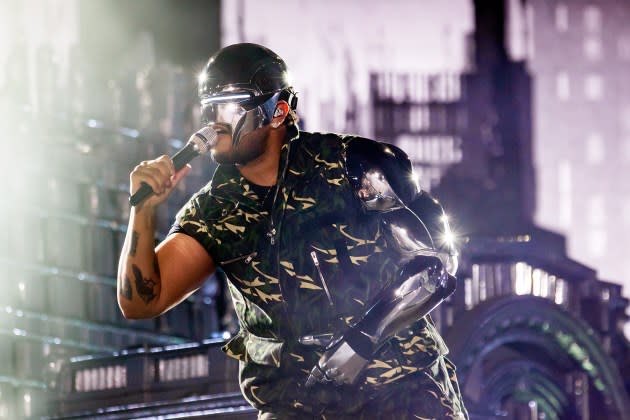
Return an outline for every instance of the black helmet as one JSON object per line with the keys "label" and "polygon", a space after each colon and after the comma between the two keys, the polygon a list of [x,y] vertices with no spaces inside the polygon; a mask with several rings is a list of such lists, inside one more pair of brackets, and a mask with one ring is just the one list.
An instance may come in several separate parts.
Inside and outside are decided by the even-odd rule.
{"label": "black helmet", "polygon": [[242,43],[228,46],[220,50],[210,58],[199,78],[199,96],[202,106],[202,117],[205,123],[216,122],[219,115],[225,115],[219,107],[224,104],[239,105],[240,113],[233,114],[230,121],[221,121],[232,125],[234,143],[238,142],[241,136],[270,122],[278,100],[286,100],[294,110],[298,101],[289,82],[287,66],[282,58],[268,48],[253,43]]}
{"label": "black helmet", "polygon": [[199,96],[202,97],[219,93],[228,87],[239,87],[256,91],[259,95],[279,91],[290,87],[287,67],[282,58],[269,49],[260,45],[249,43],[241,43],[228,46],[220,50],[210,58],[200,78],[199,89]]}

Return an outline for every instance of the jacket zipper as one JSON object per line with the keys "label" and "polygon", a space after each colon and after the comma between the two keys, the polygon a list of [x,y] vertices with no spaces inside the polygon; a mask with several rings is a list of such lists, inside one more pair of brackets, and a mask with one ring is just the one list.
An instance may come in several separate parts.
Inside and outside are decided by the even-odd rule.
{"label": "jacket zipper", "polygon": [[320,280],[323,286],[323,287],[328,299],[331,306],[334,306],[333,300],[322,272],[321,269],[320,264],[315,251],[311,251],[310,255],[317,270],[319,275]]}
{"label": "jacket zipper", "polygon": [[275,207],[279,191],[281,187],[278,182],[274,188],[275,189],[272,202],[271,207],[269,211],[269,229],[266,235],[270,241],[270,245],[275,245],[277,232],[274,221],[273,216],[273,211]]}
{"label": "jacket zipper", "polygon": [[233,258],[225,261],[219,262],[220,265],[230,264],[241,260],[244,260],[245,264],[249,264],[251,262],[253,258],[257,256],[257,252],[252,252],[252,253]]}

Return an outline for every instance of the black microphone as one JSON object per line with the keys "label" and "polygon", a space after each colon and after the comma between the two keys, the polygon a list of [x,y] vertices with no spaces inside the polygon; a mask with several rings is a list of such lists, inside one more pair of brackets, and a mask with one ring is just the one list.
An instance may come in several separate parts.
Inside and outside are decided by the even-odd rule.
{"label": "black microphone", "polygon": [[[212,128],[205,126],[191,136],[187,144],[172,157],[173,164],[176,172],[178,171],[198,155],[207,153],[216,143],[217,136],[217,132]],[[143,182],[138,190],[134,194],[130,196],[129,201],[132,206],[138,205],[154,193],[154,191],[151,186]]]}

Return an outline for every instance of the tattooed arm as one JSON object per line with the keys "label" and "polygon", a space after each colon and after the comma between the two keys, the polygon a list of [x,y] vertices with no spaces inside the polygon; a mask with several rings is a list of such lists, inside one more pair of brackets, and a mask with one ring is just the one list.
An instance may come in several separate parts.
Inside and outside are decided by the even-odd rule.
{"label": "tattooed arm", "polygon": [[169,156],[163,156],[155,160],[142,163],[135,168],[131,175],[131,192],[135,192],[143,181],[147,183],[158,193],[132,209],[126,237],[119,260],[117,285],[119,305],[124,316],[129,319],[150,318],[161,314],[184,299],[201,286],[202,282],[214,269],[212,260],[205,250],[195,239],[183,234],[173,234],[155,248],[155,207],[165,200],[179,180],[188,173],[190,167],[186,167],[175,174]]}

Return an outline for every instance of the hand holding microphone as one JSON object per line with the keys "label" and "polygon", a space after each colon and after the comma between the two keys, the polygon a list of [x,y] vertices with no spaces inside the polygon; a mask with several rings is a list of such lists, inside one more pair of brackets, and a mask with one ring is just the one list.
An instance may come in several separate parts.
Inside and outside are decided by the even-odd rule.
{"label": "hand holding microphone", "polygon": [[191,136],[185,147],[180,150],[171,158],[165,155],[151,161],[144,161],[134,168],[130,176],[130,186],[132,193],[129,200],[132,206],[137,206],[146,200],[152,195],[157,194],[152,204],[156,205],[163,202],[180,180],[189,172],[190,168],[187,164],[198,155],[207,153],[216,143],[217,132],[210,127],[206,126]]}

